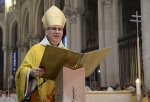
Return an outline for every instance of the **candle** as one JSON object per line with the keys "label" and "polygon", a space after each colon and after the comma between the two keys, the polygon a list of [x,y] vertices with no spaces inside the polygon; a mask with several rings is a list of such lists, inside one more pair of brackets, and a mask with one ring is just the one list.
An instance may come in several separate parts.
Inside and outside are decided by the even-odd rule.
{"label": "candle", "polygon": [[140,96],[141,94],[140,81],[138,78],[136,81],[136,92],[137,96]]}

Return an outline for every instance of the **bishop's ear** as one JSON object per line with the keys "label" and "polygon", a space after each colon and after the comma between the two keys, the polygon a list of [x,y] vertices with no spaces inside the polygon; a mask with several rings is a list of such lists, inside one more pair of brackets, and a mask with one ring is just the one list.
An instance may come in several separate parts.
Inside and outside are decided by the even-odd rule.
{"label": "bishop's ear", "polygon": [[49,30],[45,30],[45,35],[46,37],[49,33]]}

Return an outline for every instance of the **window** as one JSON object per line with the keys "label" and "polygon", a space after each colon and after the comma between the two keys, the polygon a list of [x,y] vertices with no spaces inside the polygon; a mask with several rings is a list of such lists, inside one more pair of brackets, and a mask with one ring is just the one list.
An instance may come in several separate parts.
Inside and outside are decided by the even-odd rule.
{"label": "window", "polygon": [[9,4],[10,8],[9,6],[9,11],[11,11],[15,9],[16,9],[16,0],[10,0]]}

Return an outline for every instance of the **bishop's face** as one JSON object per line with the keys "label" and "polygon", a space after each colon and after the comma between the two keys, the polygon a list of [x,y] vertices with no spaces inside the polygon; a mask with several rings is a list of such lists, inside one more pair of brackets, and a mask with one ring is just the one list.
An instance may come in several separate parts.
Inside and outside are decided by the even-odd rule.
{"label": "bishop's face", "polygon": [[46,34],[50,43],[55,46],[59,46],[57,45],[61,42],[63,34],[63,27],[59,25],[52,25],[54,26],[50,26],[46,31]]}

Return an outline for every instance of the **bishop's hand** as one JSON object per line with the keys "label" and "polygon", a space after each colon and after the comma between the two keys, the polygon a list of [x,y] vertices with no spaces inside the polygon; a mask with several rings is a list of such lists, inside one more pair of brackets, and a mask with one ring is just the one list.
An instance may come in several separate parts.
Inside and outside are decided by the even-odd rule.
{"label": "bishop's hand", "polygon": [[30,74],[31,76],[36,78],[41,76],[46,72],[42,69],[37,67],[32,69],[31,68]]}

